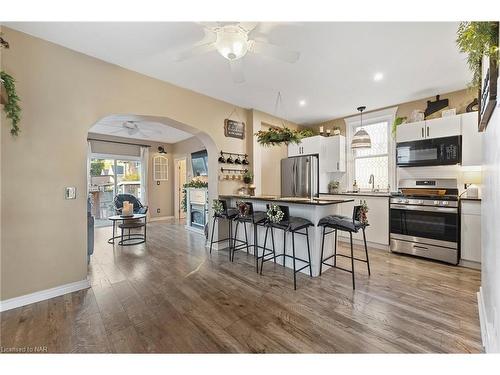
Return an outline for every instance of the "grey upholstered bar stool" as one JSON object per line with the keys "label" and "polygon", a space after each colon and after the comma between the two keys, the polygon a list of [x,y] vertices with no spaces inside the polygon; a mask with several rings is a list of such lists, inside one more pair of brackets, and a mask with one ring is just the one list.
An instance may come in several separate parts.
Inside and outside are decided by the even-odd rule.
{"label": "grey upholstered bar stool", "polygon": [[[320,275],[322,274],[322,268],[323,264],[349,272],[352,274],[352,286],[355,290],[355,281],[354,260],[355,260],[367,263],[368,275],[370,275],[370,268],[367,247],[365,229],[368,225],[367,223],[362,223],[360,219],[362,205],[354,206],[352,219],[346,216],[336,215],[329,215],[323,218],[319,221],[318,226],[322,226],[323,228],[321,251]],[[337,230],[349,232],[350,236],[350,255],[337,254]],[[366,258],[367,259],[362,259],[354,257],[353,250],[353,243],[352,234],[357,232],[362,229]],[[332,233],[335,233],[334,246],[334,254],[323,259],[325,236]],[[336,265],[336,257],[343,257],[351,259],[351,270],[340,267]],[[325,262],[333,257],[333,265]],[[332,229],[327,233],[327,228]]]}
{"label": "grey upholstered bar stool", "polygon": [[[310,277],[312,277],[311,259],[310,252],[309,235],[308,228],[315,225],[309,220],[304,218],[289,216],[289,206],[278,206],[283,213],[283,219],[277,223],[267,220],[266,225],[266,234],[264,244],[264,249],[266,248],[267,233],[270,229],[273,249],[271,253],[265,254],[265,249],[262,257],[260,272],[262,275],[263,266],[264,262],[272,260],[276,263],[276,258],[283,257],[283,265],[284,267],[286,258],[292,259],[293,263],[293,274],[294,290],[296,290],[296,274],[306,268],[309,268]],[[306,237],[308,260],[296,257],[295,238],[295,234],[301,235]],[[274,229],[283,230],[283,253],[279,254],[275,254],[274,237]],[[292,239],[292,255],[286,253],[286,237],[287,233],[291,233]],[[297,260],[305,265],[298,269],[296,265]],[[268,203],[267,207],[269,211],[270,206]]]}
{"label": "grey upholstered bar stool", "polygon": [[[211,255],[213,244],[218,243],[226,241],[229,241],[229,259],[232,260],[232,250],[233,246],[232,229],[233,218],[237,216],[237,210],[234,208],[227,208],[227,200],[222,200],[218,200],[221,204],[223,209],[221,213],[214,213],[212,220],[213,221],[212,228],[210,247],[210,253]],[[228,226],[229,234],[227,238],[221,239],[214,241],[214,234],[215,224],[220,220],[224,220],[228,222]]]}
{"label": "grey upholstered bar stool", "polygon": [[[258,238],[257,233],[259,225],[264,225],[267,217],[266,213],[262,211],[255,211],[251,202],[241,201],[237,203],[237,215],[232,219],[236,222],[232,260],[234,261],[234,255],[236,251],[244,249],[249,253],[249,248],[254,246],[254,255],[256,259],[256,269],[258,273]],[[253,225],[254,243],[250,244],[248,240],[247,224]],[[239,224],[243,224],[245,236],[245,241],[237,239],[238,228]],[[239,241],[239,245],[235,244]]]}

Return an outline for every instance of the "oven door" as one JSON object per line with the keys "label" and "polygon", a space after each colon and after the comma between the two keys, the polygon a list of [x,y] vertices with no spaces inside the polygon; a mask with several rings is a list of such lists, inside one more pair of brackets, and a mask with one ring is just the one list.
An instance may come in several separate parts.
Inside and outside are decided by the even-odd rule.
{"label": "oven door", "polygon": [[398,166],[424,166],[447,165],[452,165],[461,163],[461,136],[452,136],[443,138],[427,139],[415,141],[398,143],[396,147],[396,162]]}
{"label": "oven door", "polygon": [[458,249],[459,231],[459,217],[457,208],[447,207],[419,206],[402,205],[392,204],[390,211],[390,226],[391,238],[399,239],[408,241],[419,242]]}

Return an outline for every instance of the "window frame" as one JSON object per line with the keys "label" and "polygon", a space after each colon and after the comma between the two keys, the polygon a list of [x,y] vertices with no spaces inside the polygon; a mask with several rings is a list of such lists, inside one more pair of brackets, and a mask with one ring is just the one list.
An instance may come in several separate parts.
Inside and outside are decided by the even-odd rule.
{"label": "window frame", "polygon": [[[352,139],[355,133],[355,128],[359,127],[361,124],[359,115],[352,116],[344,119],[346,126],[347,160],[346,177],[346,190],[349,190],[353,183],[355,178],[355,159],[371,158],[375,157],[386,156],[388,157],[388,180],[391,190],[396,189],[396,173],[395,154],[396,144],[391,131],[398,107],[398,106],[363,114],[363,125],[368,125],[383,122],[387,123],[388,138],[387,153],[366,156],[354,157],[355,152],[351,147]],[[386,189],[387,187],[381,187],[381,189]]]}

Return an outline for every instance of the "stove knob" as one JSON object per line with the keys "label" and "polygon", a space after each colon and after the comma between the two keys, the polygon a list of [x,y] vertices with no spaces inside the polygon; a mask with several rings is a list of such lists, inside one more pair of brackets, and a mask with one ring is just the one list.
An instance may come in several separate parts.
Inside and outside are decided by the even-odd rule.
{"label": "stove knob", "polygon": [[423,200],[418,200],[417,204],[422,204],[420,205],[424,204],[424,201]]}
{"label": "stove knob", "polygon": [[437,206],[441,203],[439,201],[435,201],[433,202],[435,206]]}
{"label": "stove knob", "polygon": [[405,199],[405,202],[403,203],[408,204],[410,203],[409,199]]}
{"label": "stove knob", "polygon": [[404,200],[402,199],[398,199],[398,201],[396,202],[400,203],[404,203]]}
{"label": "stove knob", "polygon": [[444,206],[448,206],[449,204],[449,202],[447,201],[443,201],[442,204]]}

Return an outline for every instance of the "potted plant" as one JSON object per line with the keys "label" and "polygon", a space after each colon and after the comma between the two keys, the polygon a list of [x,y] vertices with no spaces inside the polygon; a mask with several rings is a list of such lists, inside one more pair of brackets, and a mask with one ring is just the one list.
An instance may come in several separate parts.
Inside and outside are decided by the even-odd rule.
{"label": "potted plant", "polygon": [[3,71],[0,71],[0,85],[5,89],[6,95],[6,99],[2,98],[3,109],[6,114],[6,117],[11,120],[11,134],[17,136],[20,130],[18,124],[20,120],[21,113],[21,109],[19,105],[20,98],[17,94],[15,84],[15,79],[10,75]]}
{"label": "potted plant", "polygon": [[338,194],[339,182],[340,181],[330,181],[328,185],[328,190],[329,194]]}
{"label": "potted plant", "polygon": [[243,178],[243,182],[246,184],[251,184],[253,181],[253,173],[249,171],[248,171],[244,173]]}
{"label": "potted plant", "polygon": [[396,136],[397,126],[402,125],[400,124],[406,123],[407,117],[396,117],[393,122],[391,132],[394,139]]}
{"label": "potted plant", "polygon": [[461,22],[457,31],[457,38],[456,42],[460,51],[467,54],[467,61],[469,68],[473,75],[470,85],[475,88],[480,88],[482,79],[481,64],[483,56],[487,56],[497,64],[498,56],[498,47],[499,29],[498,22]]}

